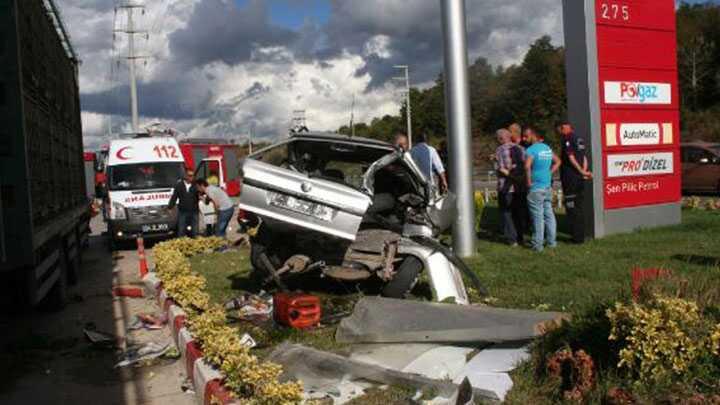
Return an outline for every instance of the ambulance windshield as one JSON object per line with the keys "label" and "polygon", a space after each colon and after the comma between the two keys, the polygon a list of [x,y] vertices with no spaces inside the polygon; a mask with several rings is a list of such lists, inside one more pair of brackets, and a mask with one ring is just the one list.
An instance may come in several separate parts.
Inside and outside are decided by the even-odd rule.
{"label": "ambulance windshield", "polygon": [[155,162],[149,163],[144,163],[108,166],[109,190],[137,190],[163,188],[171,188],[183,177],[184,165],[182,162]]}

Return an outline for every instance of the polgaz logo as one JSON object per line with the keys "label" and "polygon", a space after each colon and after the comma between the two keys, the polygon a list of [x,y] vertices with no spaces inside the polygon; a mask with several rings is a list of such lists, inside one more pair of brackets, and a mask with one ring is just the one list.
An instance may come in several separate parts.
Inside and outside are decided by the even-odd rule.
{"label": "polgaz logo", "polygon": [[605,98],[606,104],[671,104],[672,100],[672,96],[671,85],[666,83],[648,83],[623,81],[621,82],[604,82]]}

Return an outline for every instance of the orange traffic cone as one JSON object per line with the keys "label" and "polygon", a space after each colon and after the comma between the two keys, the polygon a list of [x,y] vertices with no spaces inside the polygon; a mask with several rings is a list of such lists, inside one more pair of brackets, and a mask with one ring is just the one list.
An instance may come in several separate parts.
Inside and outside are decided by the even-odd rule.
{"label": "orange traffic cone", "polygon": [[148,272],[148,267],[146,258],[145,253],[144,245],[144,241],[142,236],[137,238],[137,245],[139,261],[139,270],[141,278],[145,276]]}

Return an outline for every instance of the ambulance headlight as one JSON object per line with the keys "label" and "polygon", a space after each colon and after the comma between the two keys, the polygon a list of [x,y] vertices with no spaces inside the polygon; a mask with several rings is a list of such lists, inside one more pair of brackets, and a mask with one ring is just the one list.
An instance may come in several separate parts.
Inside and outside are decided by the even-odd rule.
{"label": "ambulance headlight", "polygon": [[127,219],[127,216],[125,207],[119,203],[113,201],[112,206],[110,213],[110,219],[115,220],[123,220]]}

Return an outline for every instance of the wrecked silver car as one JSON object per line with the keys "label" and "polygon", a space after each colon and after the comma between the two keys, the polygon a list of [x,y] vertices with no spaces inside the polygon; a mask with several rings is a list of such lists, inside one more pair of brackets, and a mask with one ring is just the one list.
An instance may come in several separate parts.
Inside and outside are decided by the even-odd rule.
{"label": "wrecked silver car", "polygon": [[281,285],[284,279],[293,275],[315,271],[335,279],[354,281],[377,278],[383,281],[382,295],[394,298],[404,298],[416,283],[422,271],[426,270],[436,301],[452,300],[460,304],[468,304],[469,300],[463,281],[463,272],[483,292],[476,276],[447,248],[435,238],[450,226],[455,215],[454,194],[440,194],[432,182],[425,178],[408,153],[396,150],[390,144],[380,141],[334,134],[304,134],[297,135],[261,150],[245,159],[242,165],[244,177],[239,206],[242,211],[259,216],[260,227],[251,241],[251,259],[254,270]]}

